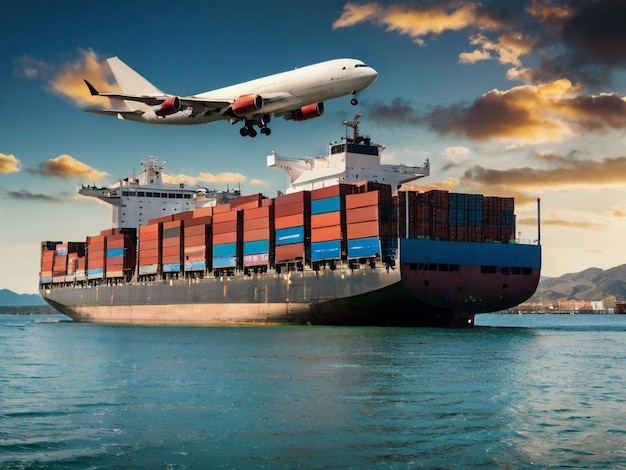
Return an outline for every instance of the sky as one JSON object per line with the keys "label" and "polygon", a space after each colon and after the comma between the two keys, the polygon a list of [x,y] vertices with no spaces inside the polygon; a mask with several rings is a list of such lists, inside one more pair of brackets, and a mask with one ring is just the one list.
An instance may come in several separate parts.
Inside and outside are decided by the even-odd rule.
{"label": "sky", "polygon": [[[111,226],[111,207],[76,193],[77,184],[107,185],[141,171],[141,161],[153,156],[166,163],[166,171],[175,180],[195,182],[210,189],[240,188],[244,194],[262,193],[271,198],[288,185],[284,172],[266,166],[266,156],[272,152],[297,158],[326,154],[328,144],[346,134],[342,122],[361,112],[361,131],[385,147],[383,163],[415,165],[431,161],[431,176],[419,181],[419,188],[515,197],[518,238],[542,241],[544,276],[556,276],[593,267],[605,269],[626,263],[626,3],[620,0],[532,0],[511,2],[462,0],[365,2],[318,1],[226,2],[141,0],[98,2],[7,0],[0,6],[0,104],[0,287],[22,293],[37,293],[41,240],[80,241]],[[163,91],[176,95],[194,94],[334,58],[358,58],[379,72],[378,80],[359,95],[359,105],[351,106],[349,96],[325,102],[325,115],[307,122],[272,120],[272,135],[241,138],[238,126],[225,121],[195,126],[156,126],[83,112],[86,108],[104,106],[105,99],[91,97],[82,79],[86,78],[103,91],[114,84],[104,60],[116,55]],[[537,199],[541,201],[540,232],[537,223]]]}

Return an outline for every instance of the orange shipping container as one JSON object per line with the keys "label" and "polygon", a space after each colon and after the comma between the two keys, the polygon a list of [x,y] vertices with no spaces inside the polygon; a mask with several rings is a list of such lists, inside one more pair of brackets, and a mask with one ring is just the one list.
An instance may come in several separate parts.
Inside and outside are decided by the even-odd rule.
{"label": "orange shipping container", "polygon": [[196,219],[200,219],[206,217],[211,217],[213,214],[213,208],[212,206],[210,207],[206,207],[195,209],[192,212],[194,221]]}
{"label": "orange shipping container", "polygon": [[340,226],[341,222],[341,212],[337,211],[311,215],[311,227],[312,229],[324,227],[335,226]]}
{"label": "orange shipping container", "polygon": [[237,222],[236,220],[220,222],[216,222],[215,219],[212,227],[213,235],[217,234],[235,232],[237,231]]}
{"label": "orange shipping container", "polygon": [[236,243],[237,241],[237,234],[233,232],[232,232],[227,233],[213,234],[213,245],[219,245],[227,243]]}
{"label": "orange shipping container", "polygon": [[378,221],[368,221],[370,222],[365,222],[349,224],[347,226],[347,238],[350,239],[364,238],[371,237],[375,237],[379,236],[379,226]]}
{"label": "orange shipping container", "polygon": [[373,206],[369,206],[354,208],[346,211],[346,222],[349,224],[354,223],[358,223],[368,221],[374,221],[379,219],[379,208],[378,204]]}
{"label": "orange shipping container", "polygon": [[226,222],[236,221],[237,219],[237,211],[231,211],[219,213],[214,213],[213,218],[213,225],[214,225]]}
{"label": "orange shipping container", "polygon": [[180,238],[176,237],[177,238],[167,238],[163,239],[162,244],[163,249],[169,248],[172,247],[179,247],[181,246],[181,242]]}
{"label": "orange shipping container", "polygon": [[216,206],[213,207],[212,215],[214,216],[218,214],[228,213],[229,212],[231,207],[229,202],[225,204],[223,204]]}
{"label": "orange shipping container", "polygon": [[184,245],[185,247],[192,246],[201,246],[206,245],[207,238],[206,235],[202,234],[200,235],[195,235],[185,236],[184,241]]}
{"label": "orange shipping container", "polygon": [[250,195],[237,198],[230,200],[231,210],[250,209],[257,208],[261,206],[261,201],[263,197],[261,193]]}
{"label": "orange shipping container", "polygon": [[372,191],[363,193],[347,195],[346,198],[346,210],[366,206],[371,206],[376,205],[380,203],[380,191]]}
{"label": "orange shipping container", "polygon": [[268,219],[270,215],[270,206],[264,206],[266,207],[261,207],[249,209],[245,209],[243,218],[245,222],[246,221],[262,218]]}
{"label": "orange shipping container", "polygon": [[297,213],[297,214],[279,217],[275,217],[275,229],[279,229],[300,226],[304,225],[304,217],[302,213]]}
{"label": "orange shipping container", "polygon": [[269,218],[258,218],[256,219],[248,220],[244,220],[244,231],[256,230],[259,229],[269,229],[270,223]]}
{"label": "orange shipping container", "polygon": [[311,228],[311,242],[319,242],[326,241],[337,240],[341,239],[341,228],[338,224],[334,226],[315,228]]}
{"label": "orange shipping container", "polygon": [[184,237],[187,238],[190,236],[206,235],[206,226],[204,225],[197,225],[195,226],[185,226],[184,231]]}
{"label": "orange shipping container", "polygon": [[244,231],[243,237],[243,241],[246,242],[251,241],[266,240],[270,239],[270,232],[269,228],[261,228],[263,229],[252,230],[248,230]]}

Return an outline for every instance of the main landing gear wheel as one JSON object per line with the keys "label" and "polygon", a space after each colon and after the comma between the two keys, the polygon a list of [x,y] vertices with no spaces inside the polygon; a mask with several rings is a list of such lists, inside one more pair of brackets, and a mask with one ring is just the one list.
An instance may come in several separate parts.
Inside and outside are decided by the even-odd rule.
{"label": "main landing gear wheel", "polygon": [[256,137],[257,135],[257,131],[251,126],[253,125],[245,125],[247,126],[243,126],[240,130],[240,135],[243,137],[248,136],[252,137]]}
{"label": "main landing gear wheel", "polygon": [[264,127],[260,129],[261,134],[264,134],[268,136],[271,134],[271,129],[266,127]]}
{"label": "main landing gear wheel", "polygon": [[353,97],[351,100],[351,104],[355,106],[358,104],[358,101],[356,97],[358,92],[354,91],[351,93]]}

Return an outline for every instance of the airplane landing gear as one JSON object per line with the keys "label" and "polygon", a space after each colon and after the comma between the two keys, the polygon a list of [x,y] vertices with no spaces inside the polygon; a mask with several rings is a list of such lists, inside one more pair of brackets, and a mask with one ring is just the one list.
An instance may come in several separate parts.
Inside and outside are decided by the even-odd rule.
{"label": "airplane landing gear", "polygon": [[352,91],[352,93],[351,93],[353,97],[351,100],[351,104],[355,106],[358,104],[358,101],[356,97],[357,95],[357,91]]}
{"label": "airplane landing gear", "polygon": [[[243,137],[248,136],[253,137],[257,137],[257,132],[254,127],[255,123],[250,120],[246,120],[244,126],[240,130],[240,135]],[[271,134],[271,129],[266,125],[270,120],[270,116],[265,114],[257,124],[259,126],[261,134],[264,134],[268,136]]]}

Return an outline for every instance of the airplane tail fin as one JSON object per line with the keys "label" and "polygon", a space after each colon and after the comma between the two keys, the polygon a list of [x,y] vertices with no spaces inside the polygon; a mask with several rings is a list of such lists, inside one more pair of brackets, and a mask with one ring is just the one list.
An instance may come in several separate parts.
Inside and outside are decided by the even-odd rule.
{"label": "airplane tail fin", "polygon": [[[126,64],[117,57],[106,59],[120,88],[123,93],[142,95],[163,95],[165,94],[146,79]],[[118,103],[118,109],[128,108],[134,111],[141,109],[145,107],[144,103],[129,101],[123,101],[124,107],[119,107],[122,103]]]}

